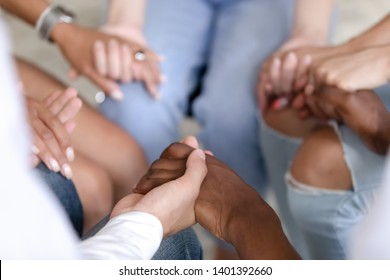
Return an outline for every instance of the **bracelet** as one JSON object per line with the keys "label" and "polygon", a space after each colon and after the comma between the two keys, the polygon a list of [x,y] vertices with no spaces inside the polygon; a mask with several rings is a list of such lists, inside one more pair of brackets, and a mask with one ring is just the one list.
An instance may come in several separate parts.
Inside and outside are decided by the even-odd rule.
{"label": "bracelet", "polygon": [[70,12],[66,10],[60,6],[49,6],[43,11],[37,21],[35,28],[39,34],[41,38],[49,41],[53,42],[50,36],[53,29],[58,23],[71,23],[75,21],[75,16]]}

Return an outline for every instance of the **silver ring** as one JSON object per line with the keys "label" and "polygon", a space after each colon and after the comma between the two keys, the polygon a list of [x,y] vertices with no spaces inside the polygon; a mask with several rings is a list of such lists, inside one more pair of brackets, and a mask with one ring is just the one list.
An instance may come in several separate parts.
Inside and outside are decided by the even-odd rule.
{"label": "silver ring", "polygon": [[138,50],[140,51],[135,52],[134,57],[135,60],[139,62],[142,62],[146,60],[146,55],[144,51],[142,50]]}

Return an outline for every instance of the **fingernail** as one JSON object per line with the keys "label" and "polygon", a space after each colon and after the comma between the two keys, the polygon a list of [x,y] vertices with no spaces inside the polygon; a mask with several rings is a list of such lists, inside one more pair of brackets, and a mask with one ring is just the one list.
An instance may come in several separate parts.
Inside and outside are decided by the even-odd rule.
{"label": "fingernail", "polygon": [[37,146],[33,145],[31,148],[32,153],[36,155],[38,155],[40,152],[39,148]]}
{"label": "fingernail", "polygon": [[288,104],[288,99],[284,97],[280,98],[279,98],[275,100],[272,104],[273,105],[271,105],[274,110],[280,110],[285,108]]}
{"label": "fingernail", "polygon": [[124,94],[120,91],[115,91],[111,93],[111,97],[115,100],[119,100],[117,101],[123,100],[124,96]]}
{"label": "fingernail", "polygon": [[195,151],[196,155],[197,156],[202,159],[204,160],[206,157],[205,153],[201,150],[199,149],[198,149]]}
{"label": "fingernail", "polygon": [[52,171],[57,172],[61,171],[60,170],[59,164],[58,163],[55,159],[51,158],[49,159],[49,163],[51,167]]}
{"label": "fingernail", "polygon": [[68,164],[64,164],[62,167],[62,170],[66,178],[70,180],[71,178],[72,180],[73,174],[71,167]]}
{"label": "fingernail", "polygon": [[70,162],[73,162],[75,158],[75,156],[74,149],[72,147],[68,147],[66,150],[66,154],[67,158]]}

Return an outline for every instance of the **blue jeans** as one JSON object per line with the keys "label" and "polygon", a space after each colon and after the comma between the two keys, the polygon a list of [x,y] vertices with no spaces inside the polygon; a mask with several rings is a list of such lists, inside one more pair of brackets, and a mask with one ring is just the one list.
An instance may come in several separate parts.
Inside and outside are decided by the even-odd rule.
{"label": "blue jeans", "polygon": [[[263,124],[260,144],[263,150],[269,172],[270,184],[275,191],[282,220],[286,228],[292,243],[303,258],[316,259],[346,259],[347,251],[353,230],[361,222],[375,197],[375,193],[381,185],[384,165],[386,157],[373,153],[366,147],[358,136],[348,126],[335,124],[334,129],[343,148],[344,159],[350,172],[353,186],[351,191],[320,189],[315,186],[308,186],[296,180],[289,171],[289,165],[301,143],[301,139],[289,137],[275,131]],[[390,109],[390,85],[375,90],[389,111]]]}
{"label": "blue jeans", "polygon": [[[290,33],[294,0],[149,0],[148,4],[145,28],[145,35],[151,49],[167,58],[161,65],[162,72],[167,78],[167,82],[160,87],[161,100],[155,101],[149,96],[141,83],[122,84],[122,89],[125,94],[124,100],[120,102],[109,99],[100,107],[105,115],[133,135],[143,148],[150,162],[158,158],[161,152],[171,143],[180,140],[179,125],[185,115],[190,94],[200,82],[202,89],[200,95],[193,103],[193,115],[203,128],[199,138],[204,148],[211,150],[216,156],[230,166],[245,180],[259,191],[264,193],[266,182],[263,160],[257,143],[259,126],[256,117],[257,110],[255,93],[259,69],[264,59],[286,40]],[[208,68],[203,77],[199,76],[204,65]]]}
{"label": "blue jeans", "polygon": [[62,176],[61,174],[50,171],[44,164],[40,163],[35,169],[38,175],[54,193],[64,208],[75,230],[80,237],[83,231],[84,216],[83,209],[81,202],[76,189],[72,181],[69,180]]}

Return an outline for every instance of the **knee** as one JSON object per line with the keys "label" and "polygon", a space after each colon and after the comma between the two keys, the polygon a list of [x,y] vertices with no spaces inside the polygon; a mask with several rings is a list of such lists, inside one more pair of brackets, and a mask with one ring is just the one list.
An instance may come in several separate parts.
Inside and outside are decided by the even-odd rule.
{"label": "knee", "polygon": [[350,190],[352,187],[352,181],[350,172],[344,158],[342,146],[337,135],[331,127],[321,127],[321,128],[314,130],[304,141],[298,150],[291,164],[290,171],[293,178],[299,182],[316,188],[336,190]]}
{"label": "knee", "polygon": [[113,197],[113,184],[107,172],[102,168],[97,165],[91,165],[89,166],[84,166],[80,172],[76,169],[74,169],[74,182],[82,204],[84,213],[84,232],[88,231],[96,224],[112,211],[114,198]]}
{"label": "knee", "polygon": [[116,149],[112,150],[112,154],[110,156],[111,163],[109,169],[110,175],[115,186],[114,193],[114,201],[118,201],[126,195],[131,193],[134,185],[137,184],[141,177],[146,173],[148,166],[146,157],[143,151],[137,142],[132,138],[126,134],[122,134],[117,136],[116,143]]}
{"label": "knee", "polygon": [[288,109],[280,111],[270,110],[263,114],[263,119],[267,126],[287,136],[295,137],[300,138],[305,137],[310,134],[310,133],[315,127],[318,123],[313,119],[308,119],[304,120],[300,118],[297,114],[295,110],[291,109]]}

